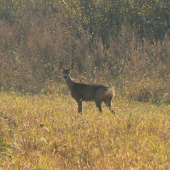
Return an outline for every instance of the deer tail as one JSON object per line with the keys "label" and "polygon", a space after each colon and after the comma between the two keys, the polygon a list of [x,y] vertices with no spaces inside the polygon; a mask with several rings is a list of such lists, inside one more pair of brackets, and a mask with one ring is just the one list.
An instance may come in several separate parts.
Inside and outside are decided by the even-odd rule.
{"label": "deer tail", "polygon": [[111,89],[107,89],[107,91],[105,93],[106,96],[110,97],[114,97],[115,95],[115,91]]}

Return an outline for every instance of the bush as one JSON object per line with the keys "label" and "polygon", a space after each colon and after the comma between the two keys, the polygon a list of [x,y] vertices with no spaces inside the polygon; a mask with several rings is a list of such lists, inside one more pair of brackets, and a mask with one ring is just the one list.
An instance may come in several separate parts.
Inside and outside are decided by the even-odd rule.
{"label": "bush", "polygon": [[[61,82],[61,68],[70,66],[73,71],[72,76],[80,81],[109,84],[111,86],[115,85],[118,90],[129,93],[129,98],[141,101],[145,101],[160,102],[162,97],[170,91],[169,85],[170,61],[170,44],[168,32],[161,41],[151,38],[141,38],[137,25],[132,29],[132,23],[127,21],[122,24],[117,31],[108,31],[104,41],[100,33],[90,31],[91,27],[86,28],[82,23],[85,22],[85,18],[80,21],[76,19],[81,18],[74,10],[72,1],[68,2],[67,10],[62,3],[57,1],[56,4],[52,1],[35,1],[35,3],[25,1],[2,1],[4,4],[0,24],[0,87],[1,90],[8,90],[12,89],[24,92],[30,92],[35,93],[40,92],[46,88],[46,82]],[[121,0],[119,6],[123,9],[125,4],[121,4]],[[30,8],[28,8],[28,3],[30,3]],[[81,9],[79,5],[77,10]]]}

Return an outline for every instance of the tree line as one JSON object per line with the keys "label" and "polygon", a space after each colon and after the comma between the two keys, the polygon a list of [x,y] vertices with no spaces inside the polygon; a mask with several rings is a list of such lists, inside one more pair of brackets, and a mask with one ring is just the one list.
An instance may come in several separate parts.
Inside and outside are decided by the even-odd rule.
{"label": "tree line", "polygon": [[[138,35],[139,33],[140,39],[144,37],[152,40],[153,38],[161,40],[164,38],[165,33],[170,34],[170,4],[169,0],[150,0],[152,1],[144,0],[84,0],[29,0],[31,1],[23,0],[2,0],[0,3],[1,8],[0,13],[0,19],[8,21],[11,24],[15,24],[23,17],[23,13],[29,13],[29,14],[37,17],[44,18],[58,17],[58,20],[63,20],[63,23],[71,25],[77,31],[77,35],[81,30],[86,30],[91,34],[92,38],[96,36],[101,37],[104,44],[107,43],[108,38],[110,34],[114,35],[119,32],[122,26],[126,24],[132,29],[136,28]],[[58,16],[59,12],[62,16]]]}

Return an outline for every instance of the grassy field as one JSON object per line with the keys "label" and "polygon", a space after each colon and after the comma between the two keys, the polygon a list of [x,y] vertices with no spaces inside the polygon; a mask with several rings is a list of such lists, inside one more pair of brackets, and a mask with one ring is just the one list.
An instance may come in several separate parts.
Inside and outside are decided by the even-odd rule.
{"label": "grassy field", "polygon": [[103,103],[103,113],[99,113],[93,102],[89,103],[84,103],[83,108],[83,115],[77,114],[77,103],[71,97],[66,86],[55,87],[56,90],[51,93],[34,95],[21,95],[20,93],[12,92],[8,93],[4,92],[0,93],[0,152],[0,169],[35,169],[39,170],[50,169],[113,169],[161,169],[170,169],[170,106],[166,105],[156,105],[149,103],[141,103],[133,101],[128,101],[128,99],[117,96],[112,102],[116,114],[112,115]]}
{"label": "grassy field", "polygon": [[[166,0],[139,1],[126,0],[112,1],[108,0],[102,1],[93,1],[73,0],[69,1],[53,0],[0,0],[0,169],[29,170],[35,169],[39,170],[58,169],[90,169],[97,170],[110,169],[114,170],[125,169],[155,169],[170,169],[170,40],[170,3]],[[60,70],[67,67],[72,70],[71,76],[80,82],[106,84],[117,89],[115,98],[112,102],[116,114],[112,115],[103,103],[103,113],[99,113],[94,103],[83,103],[83,115],[77,114],[77,103],[72,99],[62,78]]]}

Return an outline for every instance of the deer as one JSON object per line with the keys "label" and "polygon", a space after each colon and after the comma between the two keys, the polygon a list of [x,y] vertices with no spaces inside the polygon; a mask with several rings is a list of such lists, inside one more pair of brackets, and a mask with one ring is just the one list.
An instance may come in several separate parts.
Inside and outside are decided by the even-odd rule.
{"label": "deer", "polygon": [[110,111],[114,114],[115,113],[113,109],[112,111],[111,105],[111,101],[114,96],[115,98],[115,91],[113,90],[107,86],[99,84],[90,84],[74,82],[70,77],[70,69],[66,68],[64,69],[63,70],[63,77],[71,93],[72,98],[74,98],[78,104],[78,113],[82,114],[82,102],[85,101],[95,101],[96,107],[100,110],[98,111],[102,112],[101,103],[103,102],[108,106]]}

